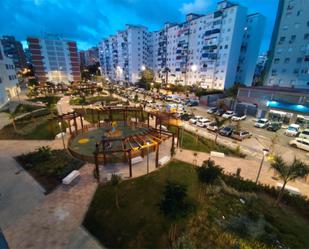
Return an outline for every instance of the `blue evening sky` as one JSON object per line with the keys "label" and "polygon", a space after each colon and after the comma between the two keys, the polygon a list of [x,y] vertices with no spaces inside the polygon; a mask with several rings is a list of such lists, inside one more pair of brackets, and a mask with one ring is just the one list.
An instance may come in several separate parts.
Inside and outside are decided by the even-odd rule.
{"label": "blue evening sky", "polygon": [[[86,49],[97,44],[103,38],[124,28],[125,24],[140,24],[148,27],[150,31],[160,29],[165,21],[174,22],[181,22],[185,19],[185,14],[191,12],[200,14],[204,14],[214,10],[216,7],[217,0],[0,0],[0,35],[13,35],[25,44],[26,36],[40,36],[44,33],[60,34],[65,38],[77,41],[79,49]],[[266,52],[268,48],[276,15],[278,0],[231,0],[249,8],[249,13],[259,12],[266,17],[266,26],[261,49],[261,52]]]}

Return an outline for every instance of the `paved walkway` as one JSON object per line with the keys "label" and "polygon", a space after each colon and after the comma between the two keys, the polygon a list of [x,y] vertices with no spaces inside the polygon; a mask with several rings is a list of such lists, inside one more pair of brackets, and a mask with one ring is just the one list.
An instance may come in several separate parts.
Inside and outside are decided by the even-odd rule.
{"label": "paved walkway", "polygon": [[[234,157],[228,157],[222,158],[216,157],[212,157],[213,160],[224,169],[225,172],[232,173],[236,173],[237,169],[238,168],[242,169],[240,175],[246,179],[249,179],[255,181],[257,176],[258,170],[260,165],[260,161],[255,160],[245,159]],[[209,159],[210,155],[207,153],[197,152],[197,157],[194,156],[194,151],[186,150],[181,150],[183,151],[178,150],[176,154],[175,159],[194,164],[196,158],[196,165],[202,165],[203,161]],[[270,169],[269,164],[265,161],[262,168],[259,180],[260,183],[267,184],[272,186],[276,186],[277,182],[280,182],[271,178],[274,176],[274,172]],[[288,185],[293,186],[299,189],[302,195],[309,197],[309,184],[302,180],[298,181],[290,182],[289,181]]]}
{"label": "paved walkway", "polygon": [[[4,230],[4,234],[8,242],[11,249],[31,248],[36,249],[60,249],[67,248],[71,242],[70,239],[75,240],[73,236],[77,231],[83,220],[86,211],[95,191],[97,184],[93,176],[93,165],[88,164],[80,169],[81,175],[78,182],[75,185],[68,187],[61,185],[58,189],[47,196],[41,205],[37,207],[31,212],[20,219],[17,223],[10,226]],[[81,248],[80,246],[75,248]]]}

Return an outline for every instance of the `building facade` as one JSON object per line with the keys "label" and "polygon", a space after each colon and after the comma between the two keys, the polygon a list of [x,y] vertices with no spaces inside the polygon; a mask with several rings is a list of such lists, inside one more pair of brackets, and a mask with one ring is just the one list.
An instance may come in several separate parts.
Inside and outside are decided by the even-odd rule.
{"label": "building facade", "polygon": [[[228,1],[222,1],[217,4],[217,11],[205,15],[187,14],[185,22],[178,24],[166,23],[161,30],[153,32],[149,32],[144,28],[144,37],[140,41],[140,45],[136,44],[139,40],[132,39],[121,41],[124,47],[128,46],[140,48],[140,50],[132,51],[128,66],[134,70],[135,77],[125,77],[124,79],[135,83],[138,78],[138,69],[143,65],[150,67],[154,72],[156,77],[156,81],[164,83],[167,77],[168,83],[188,85],[199,84],[201,87],[213,89],[223,89],[231,87],[236,81],[237,76],[241,83],[248,85],[252,82],[257,58],[260,46],[263,28],[264,24],[262,15],[257,14],[247,16],[247,9],[237,4],[232,3]],[[113,43],[107,41],[113,38],[113,36],[101,42],[100,56],[101,66],[105,69],[104,73],[114,80],[117,71],[121,72],[125,70],[121,64],[121,60],[125,60],[121,52],[109,49]],[[113,53],[117,53],[115,63],[110,61],[114,55]],[[118,32],[114,38],[117,42],[117,37],[124,32]],[[239,62],[241,70],[237,71]],[[246,46],[246,49],[241,50],[242,46]],[[257,28],[259,32],[254,31]],[[137,59],[141,56],[140,60]]]}
{"label": "building facade", "polygon": [[269,59],[267,67],[267,74],[264,85],[299,88],[309,88],[309,17],[308,19],[309,5],[307,0],[280,0],[270,48]]}
{"label": "building facade", "polygon": [[301,124],[305,128],[309,128],[309,89],[301,89],[295,88],[293,89],[285,87],[248,87],[244,88],[240,88],[238,92],[237,99],[236,111],[240,113],[244,113],[248,115],[255,116],[258,118],[266,118],[284,123],[285,124],[296,123]]}
{"label": "building facade", "polygon": [[80,64],[82,68],[92,65],[93,65],[98,62],[99,62],[99,51],[97,47],[93,47],[87,50],[81,51],[79,52],[80,60]]}
{"label": "building facade", "polygon": [[141,71],[148,67],[152,67],[152,53],[151,44],[152,34],[148,32],[146,27],[133,25],[126,25],[126,29],[122,31],[118,31],[116,35],[112,35],[100,42],[99,47],[99,56],[102,74],[113,80],[120,81],[127,81],[136,83],[139,80]]}
{"label": "building facade", "polygon": [[15,97],[18,93],[19,92],[18,81],[16,74],[14,63],[12,59],[8,57],[4,54],[2,45],[0,43],[0,107],[6,103],[10,98]]}
{"label": "building facade", "polygon": [[47,36],[43,38],[28,37],[27,41],[28,41],[29,50],[31,54],[32,63],[34,67],[36,76],[39,82],[44,82],[49,81],[55,83],[67,83],[81,80],[79,56],[77,50],[76,42],[72,41],[67,41],[57,36]]}
{"label": "building facade", "polygon": [[2,45],[4,54],[11,59],[12,59],[16,70],[20,70],[26,67],[27,65],[26,57],[22,46],[21,42],[16,40],[14,36],[3,36],[0,40]]}

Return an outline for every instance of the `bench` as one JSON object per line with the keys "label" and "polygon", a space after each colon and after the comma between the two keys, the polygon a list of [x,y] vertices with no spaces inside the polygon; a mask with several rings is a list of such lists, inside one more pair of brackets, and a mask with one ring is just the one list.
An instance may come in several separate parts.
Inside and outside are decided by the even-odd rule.
{"label": "bench", "polygon": [[[285,186],[285,190],[289,192],[291,194],[296,195],[300,195],[300,190],[298,188],[287,185]],[[282,183],[277,183],[276,186],[281,189],[283,185]]]}
{"label": "bench", "polygon": [[136,164],[143,161],[143,158],[140,156],[136,157],[135,157],[131,159],[132,166],[134,164]]}
{"label": "bench", "polygon": [[220,152],[212,151],[210,153],[211,158],[212,157],[217,157],[224,158],[225,156],[225,154]]}
{"label": "bench", "polygon": [[165,156],[161,158],[161,160],[160,158],[158,162],[160,166],[162,166],[167,163],[171,160],[171,157],[169,156]]}
{"label": "bench", "polygon": [[62,183],[66,185],[68,185],[75,179],[80,176],[80,172],[77,170],[73,170],[73,171],[64,178],[63,177]]}

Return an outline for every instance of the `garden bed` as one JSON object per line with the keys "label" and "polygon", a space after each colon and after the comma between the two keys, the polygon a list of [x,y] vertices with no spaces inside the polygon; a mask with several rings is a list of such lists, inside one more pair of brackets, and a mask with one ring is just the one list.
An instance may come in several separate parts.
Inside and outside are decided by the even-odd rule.
{"label": "garden bed", "polygon": [[46,191],[47,193],[51,191],[57,187],[61,182],[64,177],[68,175],[71,171],[79,169],[84,163],[83,161],[77,159],[72,157],[66,150],[51,150],[47,147],[42,147],[35,151],[25,154],[20,155],[16,159],[23,167],[27,171],[37,180]]}
{"label": "garden bed", "polygon": [[[228,185],[231,181],[217,183],[213,185],[207,185],[200,183],[196,169],[193,165],[177,161],[173,161],[166,166],[148,175],[121,182],[117,187],[119,210],[116,206],[115,199],[115,186],[109,184],[98,187],[84,221],[84,226],[105,246],[109,248],[241,248],[263,249],[282,248],[304,249],[309,247],[308,217],[301,216],[292,206],[275,207],[275,199],[265,191],[253,193],[249,192],[240,192]],[[195,212],[176,220],[166,219],[159,207],[167,181],[174,182],[185,185],[187,190],[187,196],[196,206]],[[176,239],[171,246],[169,239],[169,229],[173,223],[177,224]],[[308,206],[308,201],[303,202]]]}
{"label": "garden bed", "polygon": [[92,97],[75,97],[70,100],[70,104],[73,105],[88,105],[93,104],[98,102],[102,102],[106,104],[107,105],[111,103],[112,102],[120,102],[119,99],[111,97],[112,96],[94,96]]}

